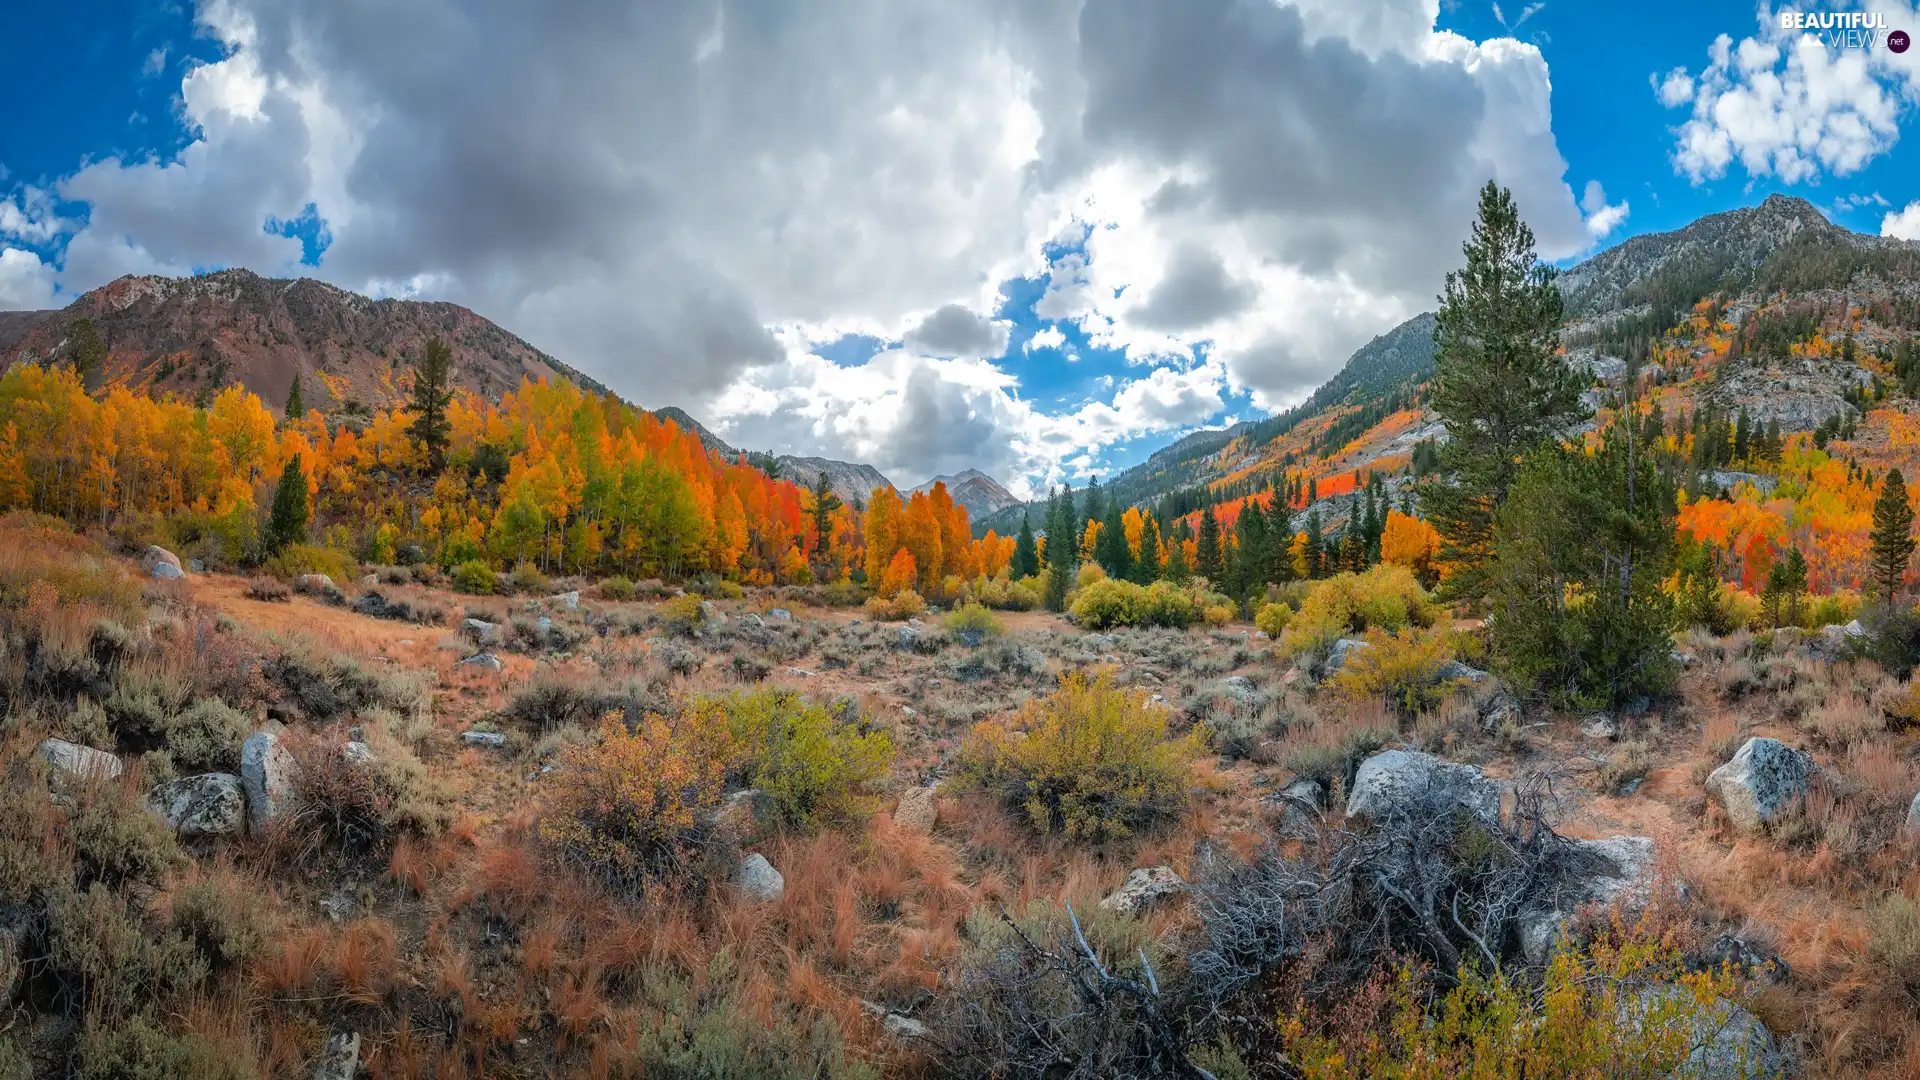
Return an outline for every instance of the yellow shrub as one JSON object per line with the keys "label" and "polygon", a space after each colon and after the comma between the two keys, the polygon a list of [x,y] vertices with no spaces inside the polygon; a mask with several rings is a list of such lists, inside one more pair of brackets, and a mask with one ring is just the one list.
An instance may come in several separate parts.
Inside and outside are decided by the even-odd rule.
{"label": "yellow shrub", "polygon": [[[1461,982],[1430,1006],[1425,982],[1411,966],[1378,993],[1356,996],[1353,1007],[1375,1007],[1370,1015],[1348,1014],[1322,1030],[1313,1030],[1300,1012],[1282,1013],[1279,1026],[1286,1052],[1301,1076],[1321,1080],[1419,1080],[1447,1077],[1658,1077],[1678,1075],[1698,1044],[1727,1024],[1737,991],[1730,971],[1689,971],[1673,943],[1638,930],[1582,950],[1562,949],[1548,965],[1542,987],[1470,966],[1460,969]],[[1733,1071],[1759,1073],[1759,1062],[1738,1062]]]}
{"label": "yellow shrub", "polygon": [[668,600],[662,607],[662,617],[668,629],[674,633],[689,635],[700,626],[703,618],[701,598],[697,594],[687,593]]}
{"label": "yellow shrub", "polygon": [[1343,573],[1313,584],[1295,616],[1289,620],[1282,642],[1282,651],[1289,655],[1327,647],[1341,637],[1375,628],[1396,632],[1408,626],[1431,627],[1437,613],[1427,593],[1420,586],[1412,571],[1401,565],[1380,564],[1360,574]]}
{"label": "yellow shrub", "polygon": [[1041,589],[1036,578],[1020,582],[1013,581],[1004,569],[999,576],[991,578],[981,575],[968,586],[967,592],[971,599],[990,608],[1005,610],[1028,611],[1039,607],[1042,600]]}
{"label": "yellow shrub", "polygon": [[1438,705],[1454,683],[1436,681],[1437,671],[1454,657],[1442,635],[1410,629],[1394,634],[1375,628],[1366,633],[1368,648],[1351,650],[1332,684],[1341,695],[1357,703],[1381,699],[1402,715],[1412,716]]}
{"label": "yellow shrub", "polygon": [[1081,565],[1078,569],[1076,579],[1077,588],[1084,589],[1096,583],[1109,580],[1105,570],[1098,563],[1088,562]]}
{"label": "yellow shrub", "polygon": [[350,584],[358,574],[357,564],[352,556],[342,551],[304,544],[292,544],[265,562],[264,569],[269,574],[287,581],[309,573],[325,574],[340,586]]}
{"label": "yellow shrub", "polygon": [[985,637],[995,638],[1005,634],[1005,623],[990,610],[977,601],[971,601],[956,608],[944,617],[943,626],[951,634],[957,635],[969,632],[978,633]]}
{"label": "yellow shrub", "polygon": [[1142,587],[1128,582],[1111,580],[1103,576],[1081,586],[1075,595],[1071,608],[1076,624],[1084,628],[1097,630],[1120,626],[1131,626],[1138,622],[1140,601],[1144,600]]}
{"label": "yellow shrub", "polygon": [[771,690],[705,699],[688,710],[693,731],[725,730],[730,774],[740,782],[767,793],[784,823],[797,827],[850,820],[867,808],[860,789],[886,774],[895,752],[890,735],[880,730],[862,730],[856,723],[840,720],[824,706],[809,703],[791,691]]}
{"label": "yellow shrub", "polygon": [[718,804],[731,734],[709,714],[695,710],[687,723],[676,727],[661,717],[649,715],[631,732],[610,716],[602,722],[599,741],[562,752],[561,767],[550,776],[551,801],[539,827],[542,837],[573,862],[621,887],[637,887],[647,878],[680,868],[693,852],[700,816]]}
{"label": "yellow shrub", "polygon": [[1211,627],[1220,627],[1231,623],[1234,617],[1234,610],[1230,605],[1216,604],[1205,608],[1203,614],[1205,623]]}
{"label": "yellow shrub", "polygon": [[1257,610],[1254,621],[1257,628],[1276,640],[1280,638],[1293,614],[1292,608],[1283,603],[1266,603]]}
{"label": "yellow shrub", "polygon": [[1103,671],[1090,681],[1081,672],[1063,676],[1058,691],[1025,707],[1012,724],[990,720],[975,727],[961,752],[962,781],[1023,812],[1036,832],[1060,832],[1069,838],[1097,842],[1123,837],[1176,819],[1186,805],[1191,785],[1191,762],[1203,752],[1198,732],[1177,738],[1169,731],[1167,710],[1151,704],[1144,693],[1115,688],[1110,672]]}
{"label": "yellow shrub", "polygon": [[868,599],[865,605],[865,611],[869,618],[881,621],[900,621],[918,616],[926,607],[925,600],[913,589],[902,589],[889,597],[875,596]]}

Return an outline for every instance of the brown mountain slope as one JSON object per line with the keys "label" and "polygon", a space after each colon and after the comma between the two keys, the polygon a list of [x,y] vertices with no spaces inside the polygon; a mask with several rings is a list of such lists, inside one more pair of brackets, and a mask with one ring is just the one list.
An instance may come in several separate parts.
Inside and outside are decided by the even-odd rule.
{"label": "brown mountain slope", "polygon": [[524,378],[563,377],[596,391],[604,388],[476,313],[453,303],[367,298],[312,279],[269,279],[245,270],[228,270],[190,278],[124,277],[87,293],[60,311],[0,313],[0,368],[28,359],[59,357],[72,322],[83,315],[93,319],[111,352],[107,376],[118,383],[195,398],[238,383],[277,408],[284,402],[296,371],[301,375],[306,406],[332,412],[353,401],[371,408],[396,402],[406,394],[409,365],[429,338],[441,335],[454,347],[456,385],[496,399]]}

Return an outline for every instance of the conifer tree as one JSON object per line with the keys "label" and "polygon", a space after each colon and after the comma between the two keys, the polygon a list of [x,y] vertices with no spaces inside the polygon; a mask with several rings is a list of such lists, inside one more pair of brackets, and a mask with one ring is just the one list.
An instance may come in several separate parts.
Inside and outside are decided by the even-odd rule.
{"label": "conifer tree", "polygon": [[1799,547],[1789,547],[1787,554],[1781,562],[1785,565],[1783,587],[1788,624],[1798,625],[1801,619],[1804,600],[1809,583],[1809,572],[1805,557]]}
{"label": "conifer tree", "polygon": [[428,340],[415,367],[410,407],[415,417],[407,430],[427,460],[427,474],[436,476],[444,468],[451,428],[446,412],[452,397],[451,383],[453,360],[451,348],[438,337]]}
{"label": "conifer tree", "polygon": [[1191,581],[1192,573],[1187,557],[1183,538],[1176,536],[1170,541],[1165,574],[1166,579],[1175,584],[1184,586]]}
{"label": "conifer tree", "polygon": [[1733,460],[1746,462],[1752,450],[1752,421],[1748,410],[1743,406],[1738,415],[1733,441]]}
{"label": "conifer tree", "polygon": [[294,454],[285,465],[276,485],[267,526],[263,538],[263,547],[268,555],[277,555],[290,545],[306,542],[309,517],[309,494],[300,454]]}
{"label": "conifer tree", "polygon": [[1266,579],[1271,582],[1286,582],[1294,579],[1296,575],[1291,549],[1294,532],[1291,512],[1284,497],[1276,494],[1268,506],[1266,528],[1268,543],[1268,568]]}
{"label": "conifer tree", "polygon": [[96,390],[101,381],[109,351],[92,319],[84,316],[75,320],[69,330],[68,351],[73,369],[80,375],[84,387],[89,391]]}
{"label": "conifer tree", "polygon": [[812,489],[813,505],[811,512],[815,526],[816,538],[816,559],[822,556],[831,548],[832,532],[831,515],[842,506],[842,502],[832,488],[827,472],[824,468],[818,474]]}
{"label": "conifer tree", "polygon": [[1133,560],[1131,580],[1138,584],[1146,585],[1157,579],[1161,573],[1159,531],[1157,519],[1149,515],[1145,520],[1141,536],[1138,557]]}
{"label": "conifer tree", "polygon": [[1304,530],[1304,548],[1303,553],[1308,579],[1316,579],[1323,577],[1325,573],[1325,547],[1319,511],[1311,508],[1308,513]]}
{"label": "conifer tree", "polygon": [[1220,526],[1213,507],[1209,506],[1201,513],[1199,527],[1195,570],[1215,588],[1220,588],[1224,582],[1224,556]]}
{"label": "conifer tree", "polygon": [[1107,506],[1096,475],[1090,480],[1085,492],[1082,512],[1073,519],[1073,528],[1076,535],[1082,534],[1086,522],[1104,523],[1107,513]]}
{"label": "conifer tree", "polygon": [[304,405],[302,393],[302,384],[300,376],[296,371],[286,400],[284,412],[287,422],[295,422],[305,417],[306,411]]}
{"label": "conifer tree", "polygon": [[1128,580],[1132,573],[1132,563],[1131,552],[1127,541],[1121,509],[1118,500],[1108,502],[1096,545],[1096,560],[1109,577],[1118,580]]}
{"label": "conifer tree", "polygon": [[1024,512],[1009,568],[1010,575],[1016,580],[1023,579],[1038,573],[1039,561],[1036,542],[1029,515]]}
{"label": "conifer tree", "polygon": [[1874,505],[1869,558],[1871,584],[1876,597],[1889,604],[1895,601],[1916,545],[1912,532],[1913,515],[1901,472],[1896,468],[1890,470]]}
{"label": "conifer tree", "polygon": [[1231,594],[1241,600],[1262,593],[1269,580],[1270,552],[1265,517],[1257,503],[1245,503],[1236,522],[1238,543],[1234,555],[1234,566],[1229,576],[1232,580]]}
{"label": "conifer tree", "polygon": [[1533,232],[1520,218],[1510,193],[1490,181],[1481,192],[1478,219],[1464,248],[1466,266],[1448,274],[1435,329],[1436,358],[1431,401],[1447,427],[1449,439],[1441,451],[1442,474],[1423,491],[1424,510],[1442,538],[1441,559],[1456,568],[1446,582],[1452,594],[1469,598],[1484,594],[1497,516],[1522,456],[1582,417],[1582,382],[1556,348],[1563,307],[1552,269],[1536,258]]}

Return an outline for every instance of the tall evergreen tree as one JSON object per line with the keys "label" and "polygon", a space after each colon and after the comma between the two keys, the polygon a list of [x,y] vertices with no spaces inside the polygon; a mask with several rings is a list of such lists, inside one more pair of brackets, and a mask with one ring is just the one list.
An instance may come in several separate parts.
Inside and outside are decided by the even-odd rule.
{"label": "tall evergreen tree", "polygon": [[812,489],[813,501],[812,514],[816,531],[816,559],[828,551],[831,545],[831,515],[842,506],[842,502],[832,488],[826,471],[823,467],[817,476]]}
{"label": "tall evergreen tree", "polygon": [[1311,579],[1317,579],[1325,576],[1325,545],[1319,511],[1311,508],[1307,515],[1304,531],[1303,555],[1307,576]]}
{"label": "tall evergreen tree", "polygon": [[1234,555],[1234,566],[1230,576],[1232,586],[1231,595],[1240,600],[1263,594],[1268,583],[1271,557],[1265,517],[1257,503],[1245,503],[1236,521],[1237,544]]}
{"label": "tall evergreen tree", "polygon": [[1150,516],[1145,519],[1140,542],[1138,557],[1133,560],[1131,579],[1136,583],[1144,585],[1149,584],[1160,576],[1161,570],[1159,532],[1157,519]]}
{"label": "tall evergreen tree", "polygon": [[1216,590],[1224,584],[1224,556],[1220,526],[1213,507],[1209,506],[1201,512],[1199,526],[1195,569],[1200,576],[1205,578]]}
{"label": "tall evergreen tree", "polygon": [[1107,513],[1107,502],[1104,498],[1097,475],[1090,480],[1085,492],[1082,511],[1074,520],[1075,535],[1083,534],[1085,523],[1089,521],[1100,523],[1105,521]]}
{"label": "tall evergreen tree", "polygon": [[1170,540],[1165,575],[1166,579],[1175,584],[1184,586],[1192,580],[1192,570],[1186,554],[1184,538],[1176,535]]}
{"label": "tall evergreen tree", "polygon": [[1126,538],[1121,508],[1118,500],[1108,502],[1097,540],[1095,554],[1096,560],[1109,577],[1118,580],[1130,579],[1132,569],[1131,551]]}
{"label": "tall evergreen tree", "polygon": [[1442,451],[1442,475],[1423,489],[1423,508],[1442,538],[1440,558],[1456,568],[1446,581],[1453,595],[1476,598],[1485,592],[1497,516],[1523,455],[1582,417],[1582,382],[1556,348],[1563,308],[1552,269],[1537,259],[1532,231],[1521,219],[1509,192],[1490,181],[1481,192],[1478,219],[1464,248],[1466,266],[1448,274],[1435,329],[1436,359],[1431,399],[1450,435]]}
{"label": "tall evergreen tree", "polygon": [[451,383],[453,360],[451,348],[437,336],[427,342],[415,367],[410,407],[415,417],[407,430],[426,458],[428,475],[436,475],[444,468],[451,428],[446,412],[452,397]]}
{"label": "tall evergreen tree", "polygon": [[1781,561],[1784,565],[1783,588],[1788,624],[1798,625],[1801,619],[1804,600],[1809,583],[1809,572],[1804,553],[1796,546],[1789,548],[1787,554]]}
{"label": "tall evergreen tree", "polygon": [[1293,580],[1296,576],[1292,553],[1292,543],[1294,532],[1291,513],[1286,500],[1277,494],[1268,505],[1266,527],[1269,564],[1266,580],[1277,583]]}
{"label": "tall evergreen tree", "polygon": [[1873,522],[1870,537],[1870,580],[1875,596],[1891,605],[1896,599],[1916,545],[1912,532],[1913,514],[1902,475],[1898,469],[1890,469],[1873,508]]}
{"label": "tall evergreen tree", "polygon": [[1039,571],[1039,561],[1036,542],[1029,515],[1023,512],[1020,530],[1017,535],[1015,548],[1010,563],[1010,575],[1017,580],[1032,576]]}
{"label": "tall evergreen tree", "polygon": [[284,414],[288,422],[296,422],[304,418],[306,413],[302,393],[302,383],[300,375],[295,372],[285,404]]}
{"label": "tall evergreen tree", "polygon": [[91,318],[84,316],[75,320],[69,328],[67,351],[73,368],[81,378],[84,387],[89,391],[96,389],[102,380],[109,351],[96,326]]}
{"label": "tall evergreen tree", "polygon": [[1747,461],[1753,449],[1753,427],[1749,410],[1743,406],[1739,412],[1735,429],[1732,452],[1734,461]]}
{"label": "tall evergreen tree", "polygon": [[268,555],[278,554],[291,544],[305,543],[310,514],[308,484],[303,472],[301,455],[293,454],[285,465],[275,487],[269,518],[263,537],[263,545]]}

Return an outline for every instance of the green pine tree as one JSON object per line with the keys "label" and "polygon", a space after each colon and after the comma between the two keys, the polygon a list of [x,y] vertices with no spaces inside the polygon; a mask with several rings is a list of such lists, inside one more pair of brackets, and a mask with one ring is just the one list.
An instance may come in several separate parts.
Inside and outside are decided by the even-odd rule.
{"label": "green pine tree", "polygon": [[1109,501],[1097,538],[1095,554],[1096,560],[1109,577],[1118,580],[1126,580],[1131,576],[1132,568],[1131,552],[1125,534],[1121,508],[1118,501]]}
{"label": "green pine tree", "polygon": [[1085,525],[1088,521],[1103,523],[1106,519],[1108,506],[1099,484],[1098,477],[1094,476],[1090,481],[1085,491],[1082,510],[1073,520],[1074,532],[1076,536],[1083,534]]}
{"label": "green pine tree", "polygon": [[1456,567],[1446,583],[1453,596],[1474,597],[1484,594],[1493,548],[1496,517],[1516,474],[1519,459],[1585,415],[1581,402],[1582,382],[1557,349],[1563,307],[1552,269],[1536,258],[1533,233],[1521,219],[1509,193],[1490,180],[1481,193],[1478,219],[1464,248],[1466,266],[1448,274],[1435,329],[1436,359],[1430,400],[1448,428],[1449,439],[1442,450],[1442,473],[1423,490],[1423,508],[1442,538],[1440,559]]}
{"label": "green pine tree", "polygon": [[812,489],[813,501],[812,514],[816,531],[816,559],[829,550],[832,535],[831,515],[842,506],[842,502],[832,488],[826,471],[824,467],[817,476]]}
{"label": "green pine tree", "polygon": [[1874,594],[1882,601],[1891,604],[1896,600],[1916,545],[1912,532],[1913,514],[1902,475],[1897,468],[1889,471],[1874,506],[1869,555],[1870,580]]}
{"label": "green pine tree", "polygon": [[1015,548],[1010,563],[1010,574],[1015,580],[1023,579],[1037,573],[1039,569],[1039,561],[1036,540],[1033,532],[1029,515],[1023,512],[1020,530],[1017,536]]}
{"label": "green pine tree", "polygon": [[69,328],[67,351],[73,368],[81,378],[84,387],[89,391],[97,389],[102,379],[109,351],[92,319],[84,316],[75,320]]}
{"label": "green pine tree", "polygon": [[1165,578],[1174,584],[1184,586],[1192,580],[1192,569],[1188,561],[1183,538],[1176,535],[1169,544],[1168,556],[1165,571]]}
{"label": "green pine tree", "polygon": [[1736,461],[1747,461],[1753,448],[1753,433],[1751,417],[1747,408],[1742,407],[1738,415],[1733,438],[1732,458]]}
{"label": "green pine tree", "polygon": [[446,411],[452,397],[451,383],[453,363],[452,349],[441,339],[436,337],[427,342],[415,367],[410,407],[415,417],[407,430],[427,460],[427,474],[436,475],[444,468],[451,429]]}
{"label": "green pine tree", "polygon": [[263,538],[263,545],[268,555],[276,555],[290,545],[306,542],[310,514],[308,484],[303,472],[301,455],[295,454],[287,462],[276,484],[268,522]]}
{"label": "green pine tree", "polygon": [[295,422],[303,418],[306,412],[303,401],[301,376],[296,371],[285,404],[284,415],[287,422]]}
{"label": "green pine tree", "polygon": [[1291,512],[1284,497],[1277,494],[1270,502],[1267,512],[1266,531],[1268,543],[1267,553],[1269,561],[1266,580],[1277,583],[1293,580],[1296,576],[1291,547],[1294,531]]}
{"label": "green pine tree", "polygon": [[1309,509],[1304,530],[1303,555],[1308,579],[1318,579],[1325,576],[1326,551],[1319,511],[1315,509]]}
{"label": "green pine tree", "polygon": [[1801,621],[1804,602],[1809,583],[1808,565],[1804,555],[1798,547],[1790,547],[1782,562],[1786,567],[1783,579],[1783,590],[1786,603],[1786,616],[1789,625],[1798,625]]}
{"label": "green pine tree", "polygon": [[1149,584],[1157,578],[1161,572],[1159,535],[1157,521],[1148,517],[1141,535],[1139,555],[1133,561],[1130,580],[1143,585]]}
{"label": "green pine tree", "polygon": [[1209,506],[1200,515],[1195,571],[1217,589],[1224,585],[1224,555],[1220,526],[1213,507]]}

